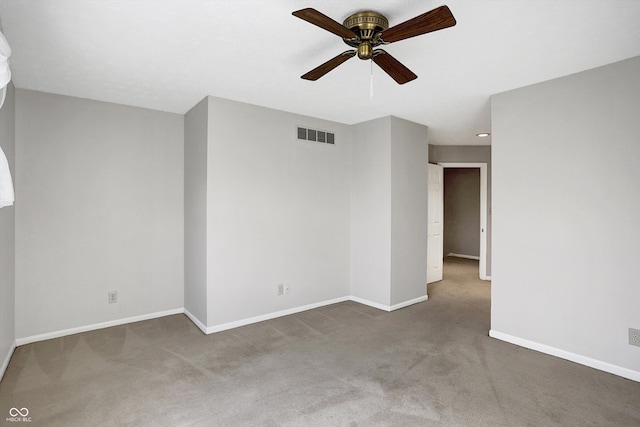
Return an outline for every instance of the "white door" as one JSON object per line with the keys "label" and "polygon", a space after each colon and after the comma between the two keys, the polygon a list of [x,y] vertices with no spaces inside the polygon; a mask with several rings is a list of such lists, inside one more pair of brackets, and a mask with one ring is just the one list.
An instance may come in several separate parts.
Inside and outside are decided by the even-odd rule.
{"label": "white door", "polygon": [[439,165],[428,164],[428,230],[427,253],[427,283],[430,283],[442,280],[443,276],[443,167]]}

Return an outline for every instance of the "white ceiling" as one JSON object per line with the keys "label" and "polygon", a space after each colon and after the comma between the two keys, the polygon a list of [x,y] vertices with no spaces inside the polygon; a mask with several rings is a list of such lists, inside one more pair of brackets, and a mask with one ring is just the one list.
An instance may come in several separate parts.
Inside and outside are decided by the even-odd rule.
{"label": "white ceiling", "polygon": [[[389,115],[393,115],[429,126],[431,144],[487,144],[491,140],[474,137],[477,132],[490,131],[490,95],[640,55],[640,0],[402,0],[353,0],[348,2],[333,0],[20,0],[0,0],[0,13],[5,35],[13,49],[11,63],[15,87],[181,113],[185,113],[207,94],[351,124]],[[455,27],[391,44],[385,49],[418,75],[418,80],[399,86],[375,65],[373,69],[374,95],[370,97],[371,62],[352,59],[315,82],[303,81],[299,76],[348,48],[337,36],[290,15],[296,10],[311,6],[339,22],[354,12],[373,9],[386,15],[392,26],[443,4],[448,4],[458,23]]]}

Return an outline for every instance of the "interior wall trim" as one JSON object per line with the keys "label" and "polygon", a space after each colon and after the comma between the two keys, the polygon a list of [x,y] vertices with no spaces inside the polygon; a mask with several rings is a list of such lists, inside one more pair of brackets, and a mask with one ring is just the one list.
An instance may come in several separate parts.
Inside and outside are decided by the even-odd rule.
{"label": "interior wall trim", "polygon": [[266,314],[221,324],[207,327],[205,333],[209,334],[239,327],[268,320],[301,312],[313,309],[346,301],[350,299],[349,297],[342,297],[333,299],[296,307]]}
{"label": "interior wall trim", "polygon": [[177,314],[185,314],[204,334],[210,334],[268,320],[346,301],[352,301],[385,311],[390,312],[418,303],[428,300],[428,295],[420,297],[391,306],[378,303],[354,296],[346,296],[274,312],[217,325],[207,326],[188,310],[184,308],[175,309],[138,316],[131,317],[73,328],[20,338],[16,339],[2,366],[2,374],[7,366],[15,348],[19,346],[55,338],[131,323]]}
{"label": "interior wall trim", "polygon": [[489,335],[490,337],[533,350],[570,361],[599,370],[623,377],[635,381],[640,382],[640,372],[588,357],[563,350],[543,344],[517,337],[494,330],[490,330]]}
{"label": "interior wall trim", "polygon": [[203,333],[207,334],[207,328],[205,324],[201,322],[198,318],[185,308],[184,313]]}
{"label": "interior wall trim", "polygon": [[15,341],[14,341],[3,361],[2,365],[0,367],[0,382],[2,379],[14,352],[17,346]]}
{"label": "interior wall trim", "polygon": [[388,312],[394,311],[408,306],[428,300],[428,294],[420,297],[393,305],[386,305],[355,296],[351,296],[350,299],[352,301]]}
{"label": "interior wall trim", "polygon": [[348,298],[352,301],[365,305],[378,309],[389,312],[391,311],[391,307],[388,305],[381,304],[376,302],[355,296],[351,296]]}
{"label": "interior wall trim", "polygon": [[445,256],[450,257],[448,256],[462,258],[476,260],[480,260],[480,257],[478,256],[468,255],[452,253],[450,253]]}
{"label": "interior wall trim", "polygon": [[399,303],[391,306],[389,311],[394,311],[400,309],[428,300],[428,295],[425,295],[414,299]]}
{"label": "interior wall trim", "polygon": [[438,164],[446,168],[480,168],[480,239],[479,276],[481,280],[490,280],[487,275],[487,242],[488,220],[488,162],[439,162]]}
{"label": "interior wall trim", "polygon": [[19,346],[32,343],[65,336],[95,330],[131,323],[177,314],[181,314],[184,313],[184,308],[180,308],[159,312],[150,313],[142,315],[118,319],[110,321],[87,325],[63,330],[20,338],[16,338],[16,346]]}

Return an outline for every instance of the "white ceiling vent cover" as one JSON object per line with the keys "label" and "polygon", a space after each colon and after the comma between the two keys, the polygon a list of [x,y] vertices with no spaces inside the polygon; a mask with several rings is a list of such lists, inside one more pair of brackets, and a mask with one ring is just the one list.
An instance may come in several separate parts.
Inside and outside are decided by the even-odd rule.
{"label": "white ceiling vent cover", "polygon": [[330,144],[335,144],[335,135],[334,133],[322,130],[318,130],[301,127],[297,127],[297,139],[300,140]]}

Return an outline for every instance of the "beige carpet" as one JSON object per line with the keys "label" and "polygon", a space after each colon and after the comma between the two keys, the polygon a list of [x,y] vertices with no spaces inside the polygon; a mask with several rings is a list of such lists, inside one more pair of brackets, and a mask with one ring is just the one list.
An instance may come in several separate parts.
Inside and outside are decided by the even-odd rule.
{"label": "beige carpet", "polygon": [[28,408],[31,425],[56,426],[147,425],[158,426],[546,426],[640,426],[640,383],[625,379],[489,338],[490,283],[477,280],[477,262],[450,258],[445,265],[445,281],[429,286],[429,301],[388,314],[350,301],[205,337],[183,314],[21,346],[16,350],[0,386],[0,425],[26,425],[6,422],[11,407]]}

